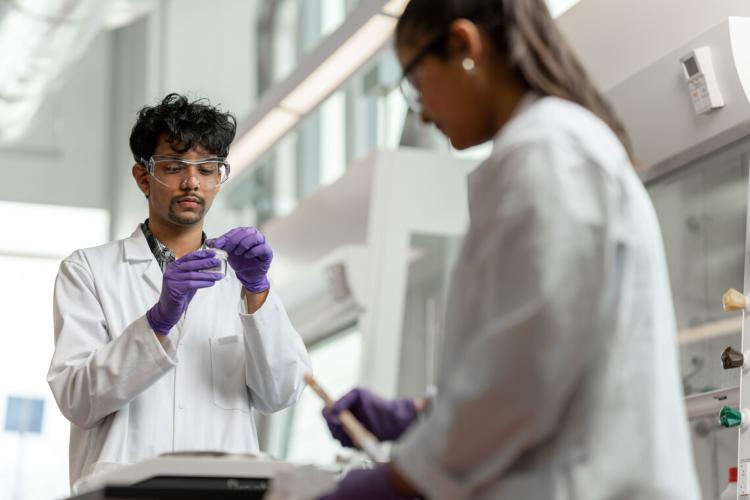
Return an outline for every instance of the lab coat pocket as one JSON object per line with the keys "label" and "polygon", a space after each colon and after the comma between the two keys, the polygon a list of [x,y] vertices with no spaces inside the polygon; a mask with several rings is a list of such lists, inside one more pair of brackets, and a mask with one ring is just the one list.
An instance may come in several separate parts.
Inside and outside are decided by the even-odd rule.
{"label": "lab coat pocket", "polygon": [[238,410],[249,413],[250,407],[246,383],[245,372],[244,338],[240,335],[234,335],[209,339],[211,351],[211,367],[213,402],[218,407],[229,410]]}

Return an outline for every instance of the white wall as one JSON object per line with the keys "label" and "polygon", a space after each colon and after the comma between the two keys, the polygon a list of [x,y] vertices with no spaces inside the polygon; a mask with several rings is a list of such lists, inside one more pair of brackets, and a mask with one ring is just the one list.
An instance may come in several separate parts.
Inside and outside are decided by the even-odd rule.
{"label": "white wall", "polygon": [[[106,235],[107,215],[110,199],[110,135],[112,90],[111,69],[112,36],[108,31],[97,36],[79,60],[73,64],[47,96],[28,133],[21,140],[0,148],[0,168],[6,175],[0,186],[0,215],[4,222],[4,243],[0,245],[0,268],[4,277],[0,292],[0,316],[3,320],[4,348],[0,360],[0,418],[5,419],[7,397],[11,395],[45,400],[42,433],[21,437],[17,433],[0,431],[0,498],[29,499],[60,497],[68,494],[68,423],[56,407],[45,378],[53,348],[52,316],[51,312],[53,284],[60,258],[78,247],[102,243]],[[39,207],[34,204],[80,207],[66,210],[59,207]],[[43,234],[40,242],[34,237]]]}
{"label": "white wall", "polygon": [[159,63],[159,11],[113,32],[113,45],[114,63],[112,68],[113,82],[112,120],[111,138],[112,148],[110,154],[111,190],[112,196],[110,201],[111,219],[111,237],[118,238],[128,236],[133,230],[138,222],[142,222],[147,216],[145,199],[133,180],[131,172],[134,161],[129,148],[129,138],[138,110],[147,104],[153,104],[160,92],[158,86],[161,70]]}
{"label": "white wall", "polygon": [[730,16],[750,16],[750,1],[746,0],[583,0],[558,19],[560,27],[574,47],[594,80],[603,90],[607,90],[635,72]]}
{"label": "white wall", "polygon": [[255,1],[217,0],[206,2],[202,0],[164,0],[163,5],[162,23],[163,31],[162,63],[163,79],[160,89],[166,93],[170,91],[186,92],[207,97],[213,102],[241,117],[250,109],[256,94],[256,15],[260,2]]}
{"label": "white wall", "polygon": [[111,37],[105,32],[96,37],[87,51],[46,99],[28,134],[17,143],[0,148],[0,167],[10,175],[0,185],[0,200],[97,208],[109,208],[109,170],[108,165],[111,89],[110,81]]}
{"label": "white wall", "polygon": [[[240,2],[229,0],[206,2],[202,0],[162,0],[157,9],[136,23],[118,30],[114,37],[115,64],[114,71],[115,84],[111,166],[113,171],[112,196],[112,238],[127,237],[148,214],[146,202],[130,175],[133,160],[127,143],[138,110],[146,105],[152,105],[169,92],[185,93],[192,98],[205,97],[213,104],[240,117],[248,111],[255,100],[256,42],[256,12],[259,8],[259,2]],[[208,216],[208,227],[216,229],[211,234],[225,228],[221,194]]]}

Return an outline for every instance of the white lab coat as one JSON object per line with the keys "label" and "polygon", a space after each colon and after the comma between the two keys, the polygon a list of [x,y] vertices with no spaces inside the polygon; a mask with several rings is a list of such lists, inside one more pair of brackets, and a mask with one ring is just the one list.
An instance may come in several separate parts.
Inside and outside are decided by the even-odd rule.
{"label": "white lab coat", "polygon": [[303,375],[311,369],[304,344],[290,322],[278,297],[272,290],[263,306],[255,314],[247,315],[240,284],[230,267],[226,278],[196,293],[180,323],[172,329],[163,347],[145,319],[145,313],[159,298],[163,275],[139,227],[130,238],[75,252],[61,263],[54,294],[55,350],[47,378],[61,412],[72,422],[70,440],[70,484],[81,477],[122,464],[132,464],[165,452],[192,450],[220,450],[232,452],[258,452],[252,407],[267,414],[294,404],[304,387]]}
{"label": "white lab coat", "polygon": [[496,136],[492,155],[470,178],[470,228],[454,271],[447,306],[442,360],[433,412],[406,434],[394,450],[394,460],[400,470],[430,499],[563,500],[699,500],[699,495],[679,375],[675,321],[661,235],[653,207],[624,150],[608,127],[585,109],[562,99],[526,96],[509,123]]}

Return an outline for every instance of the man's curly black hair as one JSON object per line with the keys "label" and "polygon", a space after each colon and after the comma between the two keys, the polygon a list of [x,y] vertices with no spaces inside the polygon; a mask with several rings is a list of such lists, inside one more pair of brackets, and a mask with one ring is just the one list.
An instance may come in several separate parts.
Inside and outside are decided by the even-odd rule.
{"label": "man's curly black hair", "polygon": [[213,106],[205,99],[198,99],[191,102],[185,96],[175,93],[169,93],[157,106],[146,106],[139,111],[137,120],[131,132],[129,143],[135,161],[140,164],[143,159],[149,159],[154,153],[160,135],[164,133],[173,150],[182,154],[199,144],[211,153],[221,157],[226,157],[236,132],[236,118],[230,113],[225,113]]}

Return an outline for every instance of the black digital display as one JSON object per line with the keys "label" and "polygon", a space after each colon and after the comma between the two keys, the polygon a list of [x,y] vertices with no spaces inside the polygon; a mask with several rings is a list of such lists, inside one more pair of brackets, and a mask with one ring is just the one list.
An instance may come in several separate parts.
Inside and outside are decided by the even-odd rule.
{"label": "black digital display", "polygon": [[696,61],[694,55],[682,61],[684,65],[689,77],[691,77],[699,73],[699,69]]}

